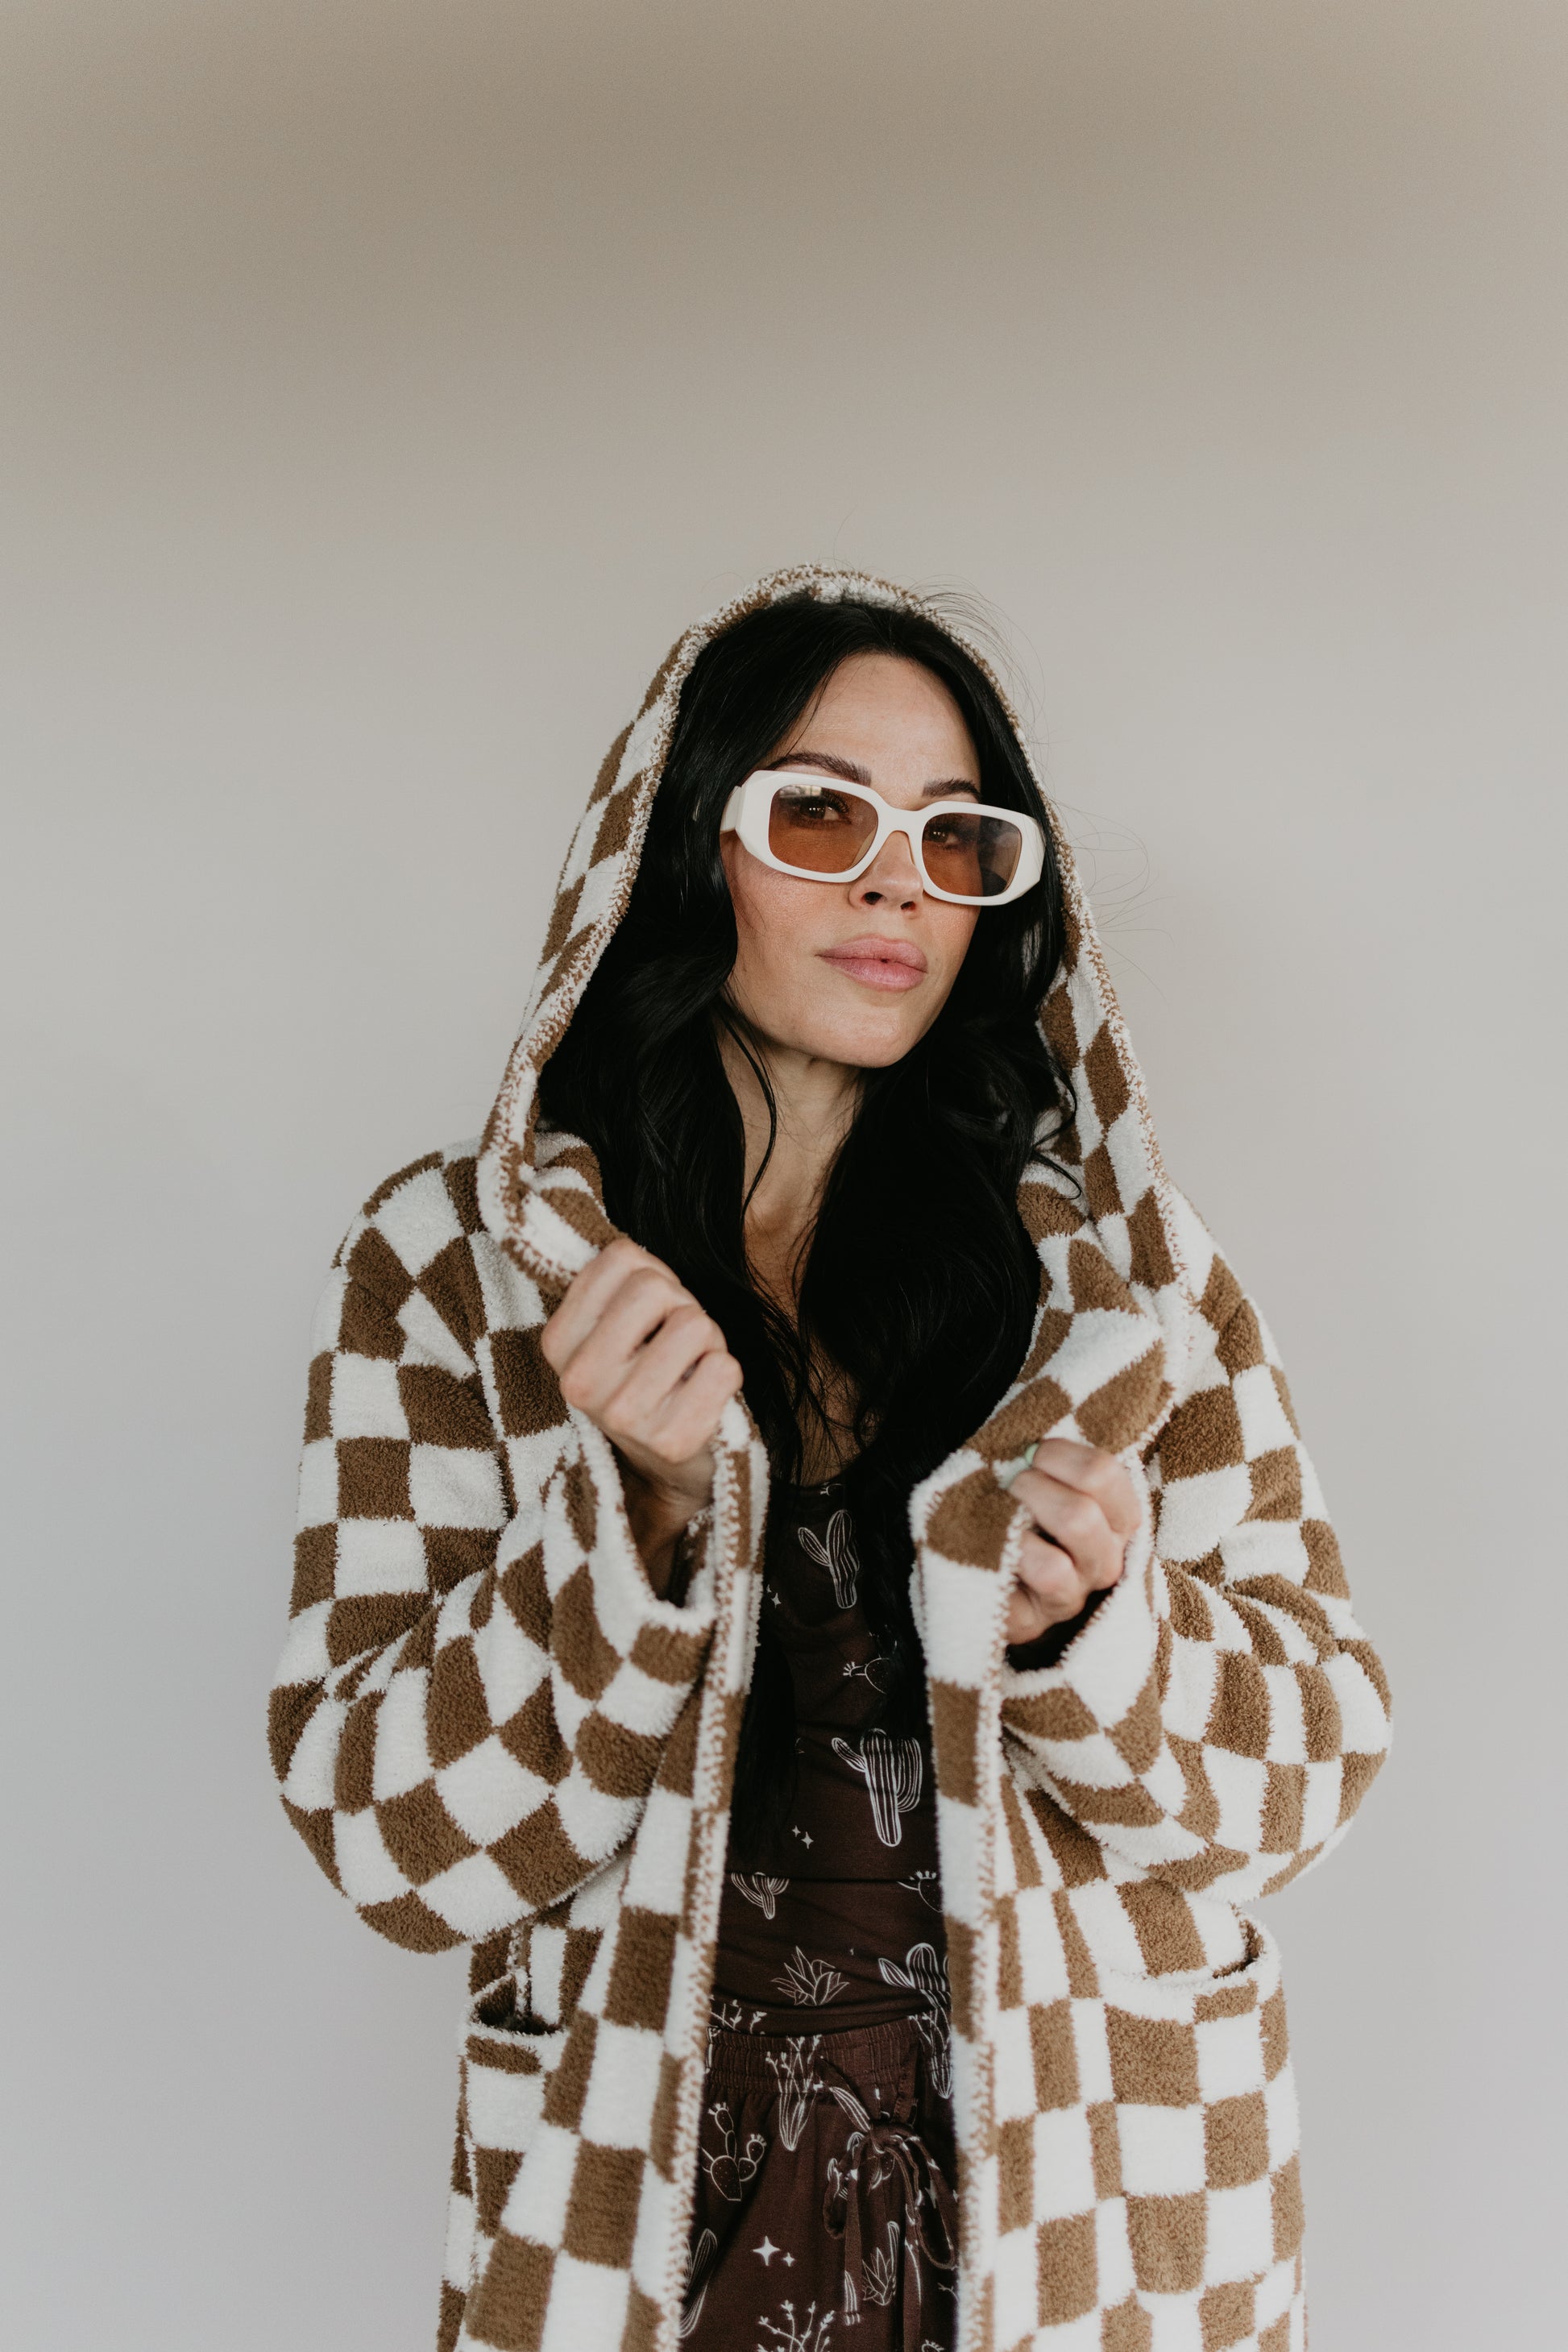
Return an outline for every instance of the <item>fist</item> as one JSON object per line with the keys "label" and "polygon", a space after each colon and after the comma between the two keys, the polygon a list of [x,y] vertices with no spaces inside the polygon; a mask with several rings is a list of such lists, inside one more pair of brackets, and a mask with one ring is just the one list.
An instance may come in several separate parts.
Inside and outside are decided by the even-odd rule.
{"label": "fist", "polygon": [[723,1333],[668,1266],[623,1234],[605,1247],[574,1278],[541,1333],[541,1348],[568,1402],[582,1411],[611,1442],[634,1476],[626,1483],[639,1543],[674,1534],[711,1497],[713,1472],[710,1446],[725,1404],[742,1385],[742,1367],[727,1349]]}
{"label": "fist", "polygon": [[1035,1528],[1025,1537],[1007,1619],[1006,1643],[1026,1645],[1080,1613],[1093,1593],[1112,1587],[1121,1576],[1128,1542],[1139,1523],[1139,1507],[1131,1477],[1113,1454],[1074,1441],[1051,1438],[1038,1444],[1031,1465],[1017,1474],[1008,1491],[1029,1509]]}

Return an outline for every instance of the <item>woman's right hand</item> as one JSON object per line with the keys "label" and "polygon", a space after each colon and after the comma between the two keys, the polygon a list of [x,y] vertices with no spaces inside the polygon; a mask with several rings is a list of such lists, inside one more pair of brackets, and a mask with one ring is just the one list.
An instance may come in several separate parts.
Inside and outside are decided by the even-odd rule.
{"label": "woman's right hand", "polygon": [[650,1580],[661,1593],[668,1582],[677,1537],[712,1495],[713,1462],[710,1445],[725,1405],[742,1386],[742,1367],[727,1349],[722,1331],[670,1268],[626,1235],[618,1235],[575,1276],[541,1333],[541,1350],[557,1375],[563,1396],[600,1428],[621,1457],[629,1519]]}

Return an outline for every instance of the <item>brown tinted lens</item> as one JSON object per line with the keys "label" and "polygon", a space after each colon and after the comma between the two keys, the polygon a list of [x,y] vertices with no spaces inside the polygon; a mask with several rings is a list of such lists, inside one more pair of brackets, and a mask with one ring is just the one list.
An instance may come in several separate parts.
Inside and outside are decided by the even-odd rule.
{"label": "brown tinted lens", "polygon": [[922,857],[927,875],[934,887],[981,902],[1005,890],[1017,869],[1023,844],[1021,827],[1000,817],[961,810],[933,814],[927,821],[921,835]]}
{"label": "brown tinted lens", "polygon": [[775,786],[770,806],[768,834],[770,849],[785,864],[825,875],[847,872],[867,853],[876,830],[876,810],[870,803],[834,789],[831,785],[782,781]]}

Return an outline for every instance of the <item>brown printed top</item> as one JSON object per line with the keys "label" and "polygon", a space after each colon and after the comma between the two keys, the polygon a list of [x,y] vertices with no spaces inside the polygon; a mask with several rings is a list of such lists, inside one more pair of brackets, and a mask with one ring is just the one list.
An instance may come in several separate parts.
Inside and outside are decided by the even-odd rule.
{"label": "brown printed top", "polygon": [[780,1852],[764,1856],[731,1847],[721,1907],[713,1998],[715,2023],[763,2034],[837,2031],[909,2016],[940,2018],[944,2039],[948,1997],[936,1837],[935,1790],[929,1732],[893,1733],[877,1726],[879,1695],[878,1643],[859,1598],[859,1562],[841,1476],[813,1486],[775,1486],[771,1496],[763,1562],[763,1612],[787,1664],[795,1701],[797,1772]]}

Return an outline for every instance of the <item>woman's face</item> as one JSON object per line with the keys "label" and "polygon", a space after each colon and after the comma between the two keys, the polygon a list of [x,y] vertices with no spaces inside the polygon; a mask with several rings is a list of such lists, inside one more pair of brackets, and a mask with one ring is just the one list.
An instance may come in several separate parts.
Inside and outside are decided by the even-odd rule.
{"label": "woman's face", "polygon": [[[949,993],[970,942],[978,910],[933,898],[926,894],[907,838],[892,834],[862,876],[845,883],[799,879],[778,872],[752,856],[732,832],[721,840],[740,942],[727,992],[744,1020],[771,1045],[857,1067],[888,1066],[901,1058],[931,1027]],[[938,799],[980,793],[980,765],[964,721],[946,687],[917,662],[893,655],[866,654],[848,657],[831,674],[816,706],[762,765],[822,771],[870,787],[897,807],[913,809]]]}

